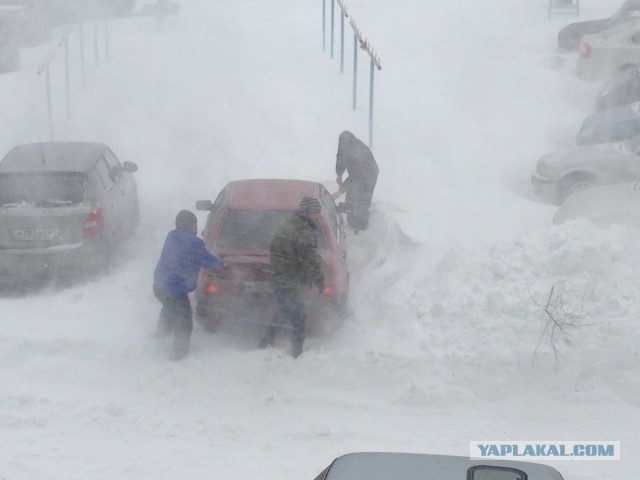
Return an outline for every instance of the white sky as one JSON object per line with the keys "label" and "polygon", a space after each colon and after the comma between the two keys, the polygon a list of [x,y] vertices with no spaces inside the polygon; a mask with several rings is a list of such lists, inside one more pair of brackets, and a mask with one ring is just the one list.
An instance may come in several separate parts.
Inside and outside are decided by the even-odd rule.
{"label": "white sky", "polygon": [[[274,349],[254,350],[261,330],[228,326],[215,336],[195,328],[191,356],[179,363],[166,361],[167,345],[151,338],[160,306],[151,294],[152,270],[177,211],[214,196],[230,180],[254,177],[288,177],[321,181],[332,189],[338,134],[346,129],[367,140],[368,61],[360,54],[358,110],[351,110],[352,34],[347,30],[345,73],[340,75],[338,43],[333,60],[322,50],[321,0],[193,0],[182,2],[181,15],[160,26],[151,18],[135,18],[109,23],[109,62],[99,41],[99,62],[93,56],[93,26],[85,26],[86,89],[80,89],[78,30],[70,37],[71,119],[65,118],[64,50],[54,45],[23,52],[23,70],[0,76],[1,152],[18,143],[49,139],[44,75],[37,75],[37,65],[50,49],[55,52],[51,73],[55,139],[104,141],[124,160],[136,161],[143,220],[127,254],[108,277],[23,298],[0,298],[0,477],[8,479],[187,479],[234,478],[313,479],[334,457],[351,451],[382,450],[467,455],[470,440],[619,440],[622,446],[621,462],[559,462],[554,464],[567,478],[622,479],[638,473],[640,390],[637,303],[640,231],[617,226],[603,232],[584,222],[552,227],[553,207],[534,202],[528,180],[539,155],[572,142],[582,119],[592,111],[596,85],[572,77],[573,56],[554,70],[556,32],[576,16],[547,17],[546,0],[499,0],[443,2],[432,0],[346,0],[349,11],[380,56],[383,69],[375,77],[374,152],[380,167],[370,230],[350,239],[351,315],[339,331],[309,336],[304,354],[295,361],[287,355],[288,339],[282,337]],[[547,317],[540,306],[553,286],[564,294],[565,309],[581,324],[556,339],[560,354],[558,366],[544,330]],[[618,2],[583,0],[581,20],[610,15]]]}

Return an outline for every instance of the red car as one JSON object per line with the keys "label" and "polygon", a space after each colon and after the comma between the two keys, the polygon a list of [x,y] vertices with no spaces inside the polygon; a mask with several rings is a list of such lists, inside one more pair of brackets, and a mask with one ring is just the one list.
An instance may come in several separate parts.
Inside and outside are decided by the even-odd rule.
{"label": "red car", "polygon": [[346,260],[345,237],[341,213],[327,189],[321,184],[309,181],[280,179],[256,179],[229,182],[214,201],[202,200],[197,202],[196,209],[210,211],[202,234],[209,250],[224,260],[226,267],[222,272],[212,273],[203,270],[200,275],[196,295],[196,313],[199,321],[207,329],[214,330],[222,319],[238,320],[243,322],[265,323],[271,321],[275,312],[274,296],[268,281],[268,274],[270,267],[270,245],[274,232],[283,221],[296,210],[301,199],[306,196],[317,198],[323,206],[317,228],[318,251],[325,279],[325,287],[322,293],[312,288],[307,307],[308,321],[312,323],[335,320],[345,309],[349,279]]}

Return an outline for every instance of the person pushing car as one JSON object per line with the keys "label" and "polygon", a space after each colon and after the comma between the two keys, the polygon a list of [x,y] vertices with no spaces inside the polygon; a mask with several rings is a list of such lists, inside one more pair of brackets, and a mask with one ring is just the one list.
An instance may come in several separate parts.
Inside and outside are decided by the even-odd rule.
{"label": "person pushing car", "polygon": [[177,360],[182,358],[188,353],[193,326],[191,305],[188,294],[196,288],[198,275],[201,268],[218,271],[224,268],[223,261],[208,251],[203,240],[197,236],[197,218],[194,213],[188,210],[182,210],[177,215],[175,221],[176,228],[168,233],[158,262],[154,272],[154,282],[153,289],[155,297],[161,302],[162,306],[157,329],[158,336],[167,336],[173,332],[173,342],[172,359]]}
{"label": "person pushing car", "polygon": [[270,246],[270,260],[271,268],[269,280],[274,292],[277,305],[277,312],[272,323],[267,329],[258,347],[263,348],[271,344],[282,327],[282,323],[288,319],[291,327],[292,356],[296,358],[302,353],[305,334],[306,311],[304,302],[305,290],[317,285],[321,293],[324,289],[324,279],[317,253],[316,223],[321,211],[321,204],[316,198],[304,197],[300,202],[298,208],[282,225],[275,233]]}

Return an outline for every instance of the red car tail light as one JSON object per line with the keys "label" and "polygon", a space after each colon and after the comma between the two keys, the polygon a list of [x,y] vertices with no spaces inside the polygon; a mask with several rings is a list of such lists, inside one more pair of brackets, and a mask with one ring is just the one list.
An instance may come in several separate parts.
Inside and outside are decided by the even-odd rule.
{"label": "red car tail light", "polygon": [[90,212],[86,219],[84,224],[83,233],[85,237],[90,237],[99,233],[102,229],[104,225],[104,219],[102,209],[97,209]]}
{"label": "red car tail light", "polygon": [[591,56],[592,48],[590,44],[586,42],[583,42],[581,48],[581,57],[586,58],[591,58]]}
{"label": "red car tail light", "polygon": [[202,279],[202,285],[203,293],[210,295],[229,294],[235,293],[236,289],[233,282],[230,279],[230,275],[228,269],[226,268],[221,271],[216,273],[216,275],[203,272]]}
{"label": "red car tail light", "polygon": [[322,293],[322,295],[326,295],[331,296],[336,295],[336,290],[334,286],[332,285],[326,285],[323,290]]}

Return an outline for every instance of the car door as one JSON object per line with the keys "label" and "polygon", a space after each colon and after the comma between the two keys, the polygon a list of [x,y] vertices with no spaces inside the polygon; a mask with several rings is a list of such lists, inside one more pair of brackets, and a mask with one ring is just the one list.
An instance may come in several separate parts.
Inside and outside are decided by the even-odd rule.
{"label": "car door", "polygon": [[110,194],[113,196],[114,213],[114,217],[118,219],[119,227],[117,231],[118,238],[121,239],[131,234],[137,222],[138,208],[137,190],[135,181],[131,173],[125,170],[121,162],[110,149],[106,148],[103,154],[104,160],[108,167],[109,176],[113,183],[113,190]]}
{"label": "car door", "polygon": [[326,223],[329,228],[331,237],[330,242],[332,245],[332,261],[336,277],[337,288],[346,293],[349,278],[347,263],[346,238],[346,234],[343,227],[343,219],[337,210],[335,202],[329,193],[326,189],[322,189],[320,193],[320,198],[323,215],[326,219]]}
{"label": "car door", "polygon": [[214,249],[216,239],[222,225],[222,220],[224,219],[224,215],[228,212],[229,200],[231,194],[229,186],[226,186],[217,196],[207,217],[204,229],[202,230],[201,234],[210,250]]}
{"label": "car door", "polygon": [[101,156],[96,163],[94,168],[95,174],[98,180],[96,187],[97,192],[96,196],[99,200],[98,207],[102,210],[103,226],[103,235],[105,240],[111,245],[115,245],[120,237],[119,231],[120,227],[118,224],[118,213],[121,207],[118,202],[120,199],[114,188],[115,182],[110,174],[109,167],[104,157],[105,156]]}

